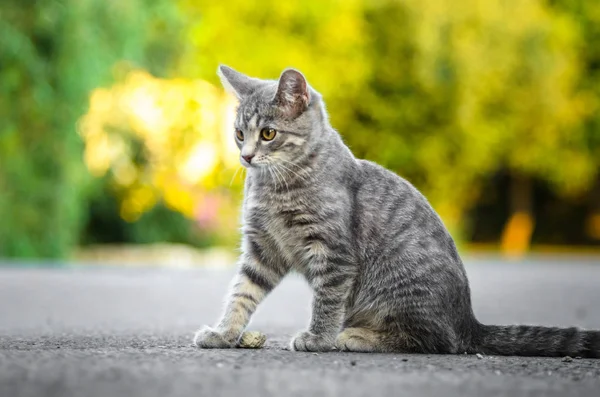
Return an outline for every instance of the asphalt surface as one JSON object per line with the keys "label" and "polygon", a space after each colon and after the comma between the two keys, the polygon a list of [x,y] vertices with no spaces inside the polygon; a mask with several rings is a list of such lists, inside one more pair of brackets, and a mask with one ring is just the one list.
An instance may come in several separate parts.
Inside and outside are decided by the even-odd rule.
{"label": "asphalt surface", "polygon": [[[212,324],[217,318],[233,270],[201,269],[190,270],[83,267],[55,269],[0,267],[0,397],[41,396],[245,396],[381,396],[392,395],[427,396],[600,396],[600,360],[577,359],[564,363],[561,358],[478,357],[471,355],[438,356],[428,355],[330,353],[300,353],[284,350],[291,336],[306,325],[309,317],[310,294],[303,281],[293,277],[285,280],[261,307],[249,328],[267,333],[267,344],[262,350],[198,350],[191,346],[193,331],[203,324]],[[600,328],[600,263],[597,258],[563,261],[544,258],[520,263],[475,259],[467,261],[476,315],[485,323],[519,323]]]}

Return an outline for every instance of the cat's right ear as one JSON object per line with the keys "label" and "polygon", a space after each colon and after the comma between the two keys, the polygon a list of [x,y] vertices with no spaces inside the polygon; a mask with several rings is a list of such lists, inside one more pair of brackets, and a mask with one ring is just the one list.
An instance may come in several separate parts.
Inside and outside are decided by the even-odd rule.
{"label": "cat's right ear", "polygon": [[235,96],[240,100],[249,95],[261,84],[261,80],[249,77],[225,65],[218,65],[217,73],[225,90]]}
{"label": "cat's right ear", "polygon": [[311,96],[307,81],[303,75],[299,71],[292,69],[284,70],[279,79],[277,92],[275,96],[275,101],[280,107],[284,114],[288,117],[293,119],[297,117],[308,108],[311,101]]}

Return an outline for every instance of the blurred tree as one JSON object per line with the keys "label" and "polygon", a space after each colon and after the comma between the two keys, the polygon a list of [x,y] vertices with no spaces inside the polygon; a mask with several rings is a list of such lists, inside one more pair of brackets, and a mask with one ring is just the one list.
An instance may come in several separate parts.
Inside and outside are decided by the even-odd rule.
{"label": "blurred tree", "polygon": [[3,0],[0,12],[0,118],[0,246],[0,256],[35,257],[63,257],[77,244],[85,220],[86,190],[92,188],[82,161],[82,145],[75,131],[76,120],[85,111],[87,95],[92,88],[110,82],[111,66],[118,60],[124,59],[143,66],[158,74],[164,73],[177,49],[171,42],[178,33],[178,10],[170,1],[134,0],[123,2],[108,2],[101,0]]}
{"label": "blurred tree", "polygon": [[[463,213],[477,200],[483,179],[507,167],[514,176],[509,200],[514,204],[505,235],[506,249],[523,249],[527,247],[533,228],[529,176],[547,180],[563,193],[577,193],[591,186],[598,166],[588,146],[582,120],[593,112],[593,100],[578,88],[580,73],[577,50],[581,39],[576,24],[566,16],[546,9],[541,1],[486,1],[470,0],[458,7],[443,0],[391,2],[368,9],[373,41],[371,59],[377,59],[370,100],[360,102],[359,114],[369,115],[362,136],[375,125],[381,145],[369,149],[371,137],[360,142],[367,156],[385,158],[384,162],[418,183],[454,232],[464,225]],[[390,29],[393,20],[403,28],[401,33]],[[388,148],[405,148],[400,157]],[[394,127],[400,131],[391,137],[387,135]]]}
{"label": "blurred tree", "polygon": [[86,245],[95,245],[129,243],[138,244],[162,242],[183,243],[200,247],[212,245],[216,237],[214,233],[209,233],[194,226],[190,219],[178,211],[174,211],[161,201],[155,202],[151,208],[137,218],[135,222],[129,222],[120,217],[121,211],[123,188],[115,185],[112,176],[106,175],[99,185],[103,190],[91,198],[89,219],[83,232],[82,243]]}
{"label": "blurred tree", "polygon": [[[584,121],[584,127],[586,131],[587,144],[599,165],[600,162],[600,44],[600,2],[583,0],[548,0],[548,4],[557,11],[565,13],[575,21],[582,37],[577,48],[578,59],[581,69],[580,89],[585,92],[592,102],[594,111]],[[600,241],[600,177],[595,191],[588,195],[588,209],[587,231],[590,238]]]}
{"label": "blurred tree", "polygon": [[277,78],[284,67],[296,67],[307,75],[311,84],[327,95],[330,103],[342,105],[343,99],[365,87],[364,83],[370,74],[373,60],[363,58],[369,39],[365,34],[364,1],[359,0],[333,1],[312,0],[301,2],[283,2],[275,0],[265,0],[258,6],[252,2],[237,0],[218,2],[207,0],[180,0],[182,9],[189,18],[187,42],[190,46],[179,62],[179,70],[184,76],[196,78],[201,77],[220,86],[216,74],[217,65],[221,63],[228,64],[247,74],[264,78]]}
{"label": "blurred tree", "polygon": [[[208,81],[217,84],[215,68],[223,62],[251,75],[275,79],[284,67],[293,66],[303,71],[314,86],[324,94],[333,122],[357,156],[371,159],[403,175],[421,188],[455,234],[469,229],[464,214],[475,204],[491,175],[509,175],[505,200],[511,204],[503,238],[506,249],[526,250],[535,223],[531,215],[533,180],[546,182],[557,194],[573,196],[588,191],[597,179],[600,162],[600,20],[600,3],[586,0],[463,0],[460,5],[443,0],[307,0],[303,2],[262,1],[260,5],[240,0],[217,2],[206,0],[130,0],[122,3],[96,0],[4,0],[0,18],[0,256],[65,256],[76,243],[177,241],[202,245],[212,243],[217,223],[229,234],[235,229],[234,197],[225,190],[239,164],[225,125],[231,121],[231,102]],[[600,207],[596,201],[589,222],[590,235],[600,235]],[[79,116],[85,112],[88,95],[91,107],[77,128],[86,142],[85,152],[75,129]],[[188,79],[163,78],[173,69]],[[111,88],[97,88],[114,80],[118,82]]]}
{"label": "blurred tree", "polygon": [[265,1],[260,8],[241,0],[218,2],[182,0],[182,6],[193,22],[188,31],[193,50],[184,57],[180,67],[186,74],[213,79],[217,63],[226,63],[250,75],[273,78],[286,66],[295,66],[305,73],[312,84],[324,94],[333,122],[356,154],[376,161],[406,177],[420,187],[455,233],[465,229],[464,214],[477,200],[483,180],[499,170],[508,169],[516,178],[512,189],[513,215],[524,214],[506,225],[516,225],[517,233],[512,234],[515,246],[527,244],[534,224],[529,213],[530,204],[529,178],[533,177],[548,181],[559,192],[572,195],[590,188],[598,171],[598,157],[591,149],[590,140],[595,139],[583,125],[596,114],[598,94],[582,88],[581,33],[576,20],[567,14],[550,8],[541,0],[465,0],[459,5],[444,0],[306,1],[301,3]]}
{"label": "blurred tree", "polygon": [[[201,80],[161,79],[136,69],[119,68],[121,75],[110,89],[100,88],[93,91],[90,97],[90,110],[79,122],[80,132],[85,141],[85,162],[92,175],[102,178],[104,191],[99,197],[110,197],[112,201],[105,211],[93,212],[85,243],[101,242],[138,243],[167,241],[192,243],[198,246],[205,245],[218,239],[220,243],[232,241],[238,218],[237,203],[231,198],[238,190],[224,191],[223,187],[234,182],[235,173],[241,168],[229,128],[224,127],[233,116],[233,101],[213,85]],[[94,234],[98,226],[103,230],[109,229],[109,224],[124,231],[98,239]]]}

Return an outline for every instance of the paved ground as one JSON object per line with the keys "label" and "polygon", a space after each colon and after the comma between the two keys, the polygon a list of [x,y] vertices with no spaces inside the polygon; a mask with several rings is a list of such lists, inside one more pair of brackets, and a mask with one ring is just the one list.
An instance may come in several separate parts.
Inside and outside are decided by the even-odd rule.
{"label": "paved ground", "polygon": [[[383,396],[387,395],[442,396],[598,396],[600,392],[600,360],[575,360],[569,363],[557,359],[456,356],[297,353],[283,350],[292,334],[303,327],[308,320],[310,295],[301,279],[289,278],[268,298],[250,327],[265,332],[269,338],[265,350],[197,350],[190,345],[193,331],[200,325],[214,322],[218,315],[221,301],[231,275],[231,270],[209,270],[119,269],[115,268],[27,269],[0,267],[0,397],[38,396],[229,396]],[[468,261],[467,268],[471,280],[475,310],[481,321],[489,323],[531,323],[566,326],[573,325],[600,329],[600,261],[591,259],[565,262],[542,259],[518,264],[479,259]]]}

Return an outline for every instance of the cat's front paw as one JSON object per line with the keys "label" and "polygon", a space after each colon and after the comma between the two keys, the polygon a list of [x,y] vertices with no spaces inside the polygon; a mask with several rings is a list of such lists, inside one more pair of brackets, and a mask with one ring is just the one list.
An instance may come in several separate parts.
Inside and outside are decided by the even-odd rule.
{"label": "cat's front paw", "polygon": [[312,333],[308,331],[303,331],[298,334],[292,339],[291,344],[291,350],[296,351],[309,351],[313,352],[320,351],[329,351],[333,350],[334,346],[334,342],[332,338],[328,338],[317,334]]}
{"label": "cat's front paw", "polygon": [[222,334],[208,326],[206,326],[196,332],[194,338],[194,345],[200,348],[233,348],[235,345],[235,341],[230,341],[225,338]]}

